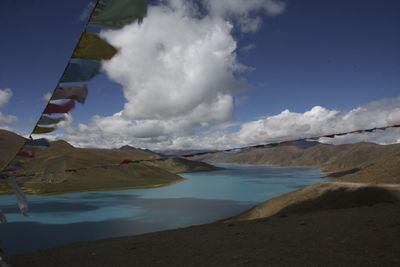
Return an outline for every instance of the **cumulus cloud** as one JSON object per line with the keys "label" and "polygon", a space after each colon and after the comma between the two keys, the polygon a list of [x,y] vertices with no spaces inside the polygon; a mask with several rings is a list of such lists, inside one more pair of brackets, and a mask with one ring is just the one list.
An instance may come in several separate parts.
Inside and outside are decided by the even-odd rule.
{"label": "cumulus cloud", "polygon": [[[239,143],[243,143],[243,141],[250,143],[264,142],[266,140],[272,140],[293,139],[345,132],[360,129],[367,129],[396,124],[400,123],[400,97],[381,100],[366,104],[347,112],[342,112],[335,110],[330,110],[323,107],[317,106],[303,113],[290,112],[289,110],[285,110],[277,115],[268,117],[255,121],[243,124],[236,137]],[[372,141],[377,135],[377,133],[370,135],[360,135],[356,140]],[[387,136],[384,138],[388,141],[382,143],[393,143],[398,142],[399,135],[388,138]],[[356,135],[348,135],[350,136],[338,138],[343,141],[350,141]]]}
{"label": "cumulus cloud", "polygon": [[[18,119],[16,116],[10,115],[6,115],[1,112],[0,113],[0,128],[3,129],[11,130],[13,129],[8,126],[11,125],[15,125],[18,123]],[[5,88],[7,89],[0,89],[0,108],[2,108],[6,106],[6,105],[10,100],[13,94],[12,90],[9,88]]]}
{"label": "cumulus cloud", "polygon": [[[241,65],[236,56],[237,44],[231,33],[235,27],[244,32],[256,31],[262,23],[262,15],[274,16],[284,13],[286,6],[284,2],[271,0],[212,0],[196,1],[169,0],[158,6],[149,6],[148,15],[141,25],[135,23],[118,30],[101,31],[102,36],[119,49],[119,53],[109,61],[104,63],[103,67],[110,78],[121,84],[126,102],[122,110],[110,116],[93,116],[88,124],[80,124],[74,128],[72,117],[59,126],[67,133],[63,138],[77,146],[117,147],[127,144],[154,149],[195,149],[222,148],[335,133],[383,126],[400,123],[400,98],[382,100],[367,104],[350,111],[330,110],[319,105],[301,114],[286,109],[279,114],[240,124],[234,121],[234,107],[241,102],[239,97],[234,104],[235,93],[249,85],[239,78],[242,72],[252,68]],[[399,142],[399,129],[389,129],[384,134],[376,133],[355,135],[334,139],[342,142],[365,141],[374,141],[380,143],[392,143]],[[248,45],[244,50],[251,50],[254,45]],[[238,130],[232,131],[232,127]]]}
{"label": "cumulus cloud", "polygon": [[2,127],[8,125],[14,125],[18,123],[18,118],[16,116],[10,115],[4,115],[1,111],[0,114],[0,127],[4,128]]}
{"label": "cumulus cloud", "polygon": [[[120,48],[119,53],[111,61],[104,63],[104,68],[111,79],[122,84],[124,95],[127,101],[117,121],[139,129],[132,131],[142,136],[159,136],[163,135],[189,133],[196,127],[213,127],[217,124],[226,122],[233,118],[234,103],[232,95],[240,90],[244,82],[235,78],[235,74],[247,69],[236,61],[236,43],[231,34],[233,25],[219,17],[206,16],[202,18],[191,17],[187,4],[177,5],[173,3],[169,6],[163,6],[151,7],[146,18],[141,25],[133,24],[118,31],[108,31],[101,33],[109,42]],[[97,117],[92,119],[98,124],[108,123],[110,119]]]}
{"label": "cumulus cloud", "polygon": [[5,88],[7,89],[0,89],[0,108],[3,108],[8,103],[11,98],[13,94],[12,90],[9,88]]}
{"label": "cumulus cloud", "polygon": [[[236,132],[228,129],[210,130],[195,134],[179,133],[175,132],[175,128],[185,128],[182,121],[166,121],[160,124],[160,121],[144,120],[131,122],[123,119],[121,112],[107,118],[94,117],[89,125],[80,124],[77,128],[69,128],[67,140],[75,145],[82,146],[118,147],[127,144],[135,146],[161,150],[168,149],[220,149],[292,139],[296,139],[351,131],[361,129],[367,129],[400,124],[400,97],[390,99],[384,99],[366,104],[349,111],[330,110],[320,106],[316,106],[303,113],[292,112],[288,110],[284,110],[279,114],[244,123],[240,127]],[[400,143],[400,128],[390,128],[385,131],[378,130],[371,133],[353,134],[337,137],[333,139],[327,138],[320,141],[337,144],[360,142],[372,142],[383,144]],[[236,125],[227,123],[226,127]],[[150,129],[157,129],[156,133]],[[154,135],[148,135],[150,131]]]}
{"label": "cumulus cloud", "polygon": [[206,5],[213,16],[223,17],[229,19],[238,24],[240,29],[245,32],[253,32],[257,31],[262,23],[262,18],[260,15],[260,11],[264,11],[265,14],[269,16],[276,16],[281,14],[285,11],[286,7],[285,3],[281,1],[271,0],[207,0]]}

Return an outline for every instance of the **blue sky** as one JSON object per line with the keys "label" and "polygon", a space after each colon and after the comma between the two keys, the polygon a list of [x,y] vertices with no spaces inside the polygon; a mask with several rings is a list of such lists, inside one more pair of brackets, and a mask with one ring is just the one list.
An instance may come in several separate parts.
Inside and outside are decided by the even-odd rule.
{"label": "blue sky", "polygon": [[[226,147],[354,130],[400,123],[400,18],[398,14],[400,2],[392,0],[380,1],[334,1],[306,0],[302,1],[240,0],[188,1],[173,0],[164,2],[150,1],[149,15],[141,25],[133,24],[115,32],[102,32],[101,36],[120,49],[119,55],[104,65],[104,74],[97,76],[88,83],[89,94],[85,105],[77,104],[67,122],[60,126],[61,130],[47,137],[54,139],[61,138],[79,146],[95,146],[116,147],[126,144],[157,149],[168,148],[197,148]],[[53,90],[73,50],[86,21],[85,12],[90,6],[91,0],[52,1],[48,0],[1,0],[0,5],[1,47],[0,52],[0,127],[28,135],[46,104],[42,97]],[[400,142],[400,131],[394,129],[381,134],[375,133],[339,138],[339,142],[371,141],[382,143]]]}

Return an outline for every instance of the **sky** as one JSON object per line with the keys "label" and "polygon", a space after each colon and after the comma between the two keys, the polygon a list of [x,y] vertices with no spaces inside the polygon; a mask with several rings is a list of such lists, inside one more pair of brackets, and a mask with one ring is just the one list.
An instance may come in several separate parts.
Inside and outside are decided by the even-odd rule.
{"label": "sky", "polygon": [[[88,82],[89,94],[84,105],[78,104],[56,131],[43,136],[52,140],[63,139],[78,147],[102,147],[115,148],[125,145],[158,150],[181,149],[220,149],[400,124],[400,18],[398,14],[400,2],[396,0],[355,0],[351,1],[329,0],[196,0],[148,0],[148,14],[140,25],[135,22],[117,30],[88,28],[118,48],[118,54],[111,59],[102,63],[102,74]],[[57,83],[77,42],[94,4],[94,0],[0,0],[0,128],[13,131],[24,136],[29,136]],[[321,141],[338,144],[364,141],[388,144],[400,142],[400,128],[393,128],[383,131],[343,136]]]}

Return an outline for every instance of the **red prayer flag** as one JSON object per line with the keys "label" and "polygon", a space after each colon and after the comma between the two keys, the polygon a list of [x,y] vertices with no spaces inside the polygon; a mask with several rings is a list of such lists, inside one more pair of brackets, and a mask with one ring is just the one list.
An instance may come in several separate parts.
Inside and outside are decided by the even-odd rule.
{"label": "red prayer flag", "polygon": [[266,146],[263,145],[256,145],[252,146],[252,148],[262,148]]}
{"label": "red prayer flag", "polygon": [[75,103],[74,100],[70,99],[67,103],[60,105],[48,103],[50,104],[48,104],[43,112],[45,114],[63,113],[67,113],[75,107]]}
{"label": "red prayer flag", "polygon": [[17,170],[16,168],[8,168],[6,169],[5,169],[1,172],[13,172]]}
{"label": "red prayer flag", "polygon": [[33,158],[35,157],[35,153],[33,151],[32,154],[28,154],[30,153],[23,151],[19,151],[21,152],[18,152],[17,156],[19,156],[27,158]]}
{"label": "red prayer flag", "polygon": [[186,155],[182,155],[182,157],[192,157],[195,155],[193,154],[184,154]]}
{"label": "red prayer flag", "polygon": [[75,169],[68,169],[64,171],[67,172],[74,172],[74,173],[78,171]]}
{"label": "red prayer flag", "polygon": [[122,161],[121,160],[120,165],[125,164],[132,163],[132,160],[127,159]]}

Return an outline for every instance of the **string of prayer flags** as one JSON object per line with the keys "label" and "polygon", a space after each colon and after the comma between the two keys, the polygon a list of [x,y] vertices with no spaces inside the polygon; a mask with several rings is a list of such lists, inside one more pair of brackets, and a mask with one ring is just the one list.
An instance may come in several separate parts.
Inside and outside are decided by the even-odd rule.
{"label": "string of prayer flags", "polygon": [[48,114],[63,113],[67,113],[75,107],[75,103],[74,100],[70,99],[67,103],[61,105],[49,103],[48,104],[43,112],[43,114]]}
{"label": "string of prayer flags", "polygon": [[58,128],[54,127],[44,127],[36,126],[32,132],[34,134],[43,134],[52,132],[56,130]]}
{"label": "string of prayer flags", "polygon": [[[117,49],[95,34],[87,32],[87,26],[95,26],[113,28],[120,28],[125,25],[136,20],[141,22],[147,11],[147,7],[146,0],[97,0],[96,4],[67,65],[49,101],[31,134],[38,134],[49,133],[55,130],[56,126],[44,127],[38,125],[53,125],[66,118],[64,117],[54,118],[42,115],[46,114],[67,113],[76,106],[74,100],[83,104],[88,93],[87,85],[75,86],[60,86],[59,83],[78,82],[84,82],[89,80],[99,73],[102,64],[97,60],[106,60],[110,59],[117,53]],[[25,154],[20,153],[11,162],[12,166],[7,167],[0,172],[0,178],[7,178],[12,177],[9,180],[17,197],[18,205],[22,214],[26,216],[28,207],[26,197],[15,182],[13,177],[22,177],[26,174],[11,174],[17,170],[15,167],[23,167],[24,158],[31,158]],[[20,151],[40,151],[45,149],[51,145],[46,139],[39,139],[37,140],[27,140]],[[58,100],[61,99],[69,99],[69,101],[60,105],[49,102],[52,100]],[[5,223],[5,219],[0,209],[0,220]],[[77,172],[77,169],[68,169],[64,172]],[[31,174],[28,176],[33,176],[36,174]]]}
{"label": "string of prayer flags", "polygon": [[83,84],[79,86],[57,86],[50,100],[71,99],[75,100],[83,104],[84,104],[85,101],[88,93],[88,89],[86,84]]}
{"label": "string of prayer flags", "polygon": [[117,49],[101,38],[97,35],[93,33],[84,32],[82,35],[80,40],[76,48],[73,53],[72,58],[90,59],[95,60],[106,60],[110,59],[117,53]]}
{"label": "string of prayer flags", "polygon": [[64,120],[67,119],[63,116],[55,118],[50,117],[42,115],[37,123],[37,124],[42,125],[50,125],[59,123],[59,122]]}
{"label": "string of prayer flags", "polygon": [[117,29],[122,27],[125,25],[137,20],[141,23],[147,12],[147,7],[146,0],[99,0],[89,21],[88,26],[93,26],[111,28]]}
{"label": "string of prayer flags", "polygon": [[100,73],[101,65],[100,61],[92,60],[80,59],[76,59],[72,62],[68,63],[68,64],[60,80],[60,82],[84,82],[88,81],[98,74]]}

